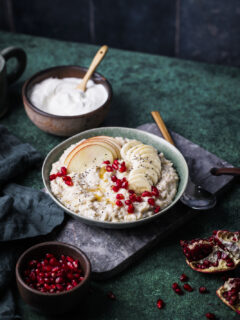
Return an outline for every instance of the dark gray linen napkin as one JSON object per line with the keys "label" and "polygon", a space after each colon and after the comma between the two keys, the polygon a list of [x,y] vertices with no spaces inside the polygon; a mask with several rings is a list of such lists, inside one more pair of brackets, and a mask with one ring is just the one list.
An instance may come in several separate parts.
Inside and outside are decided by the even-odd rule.
{"label": "dark gray linen napkin", "polygon": [[41,156],[31,145],[20,142],[17,138],[10,134],[6,128],[0,125],[0,320],[20,319],[21,317],[17,314],[16,310],[14,297],[11,289],[15,283],[15,264],[18,257],[25,248],[31,245],[32,237],[42,236],[51,232],[54,228],[62,223],[64,218],[64,212],[51,199],[48,195],[40,191],[13,183],[14,180],[41,163]]}

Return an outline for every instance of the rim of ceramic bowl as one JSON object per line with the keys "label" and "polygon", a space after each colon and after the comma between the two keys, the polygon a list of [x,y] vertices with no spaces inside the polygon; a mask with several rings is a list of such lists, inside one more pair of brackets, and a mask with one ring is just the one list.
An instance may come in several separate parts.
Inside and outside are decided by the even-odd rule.
{"label": "rim of ceramic bowl", "polygon": [[[153,221],[159,217],[166,212],[176,204],[184,192],[186,188],[188,182],[189,172],[188,166],[185,159],[180,151],[174,146],[164,139],[154,134],[137,129],[124,127],[99,127],[101,128],[90,129],[77,134],[65,140],[53,148],[47,155],[43,163],[42,170],[42,176],[43,182],[47,192],[57,205],[61,207],[64,211],[68,213],[74,217],[86,223],[104,228],[115,229],[121,229],[135,227],[140,226],[145,223]],[[47,163],[50,156],[61,146],[69,141],[74,140],[76,136],[81,136],[86,134],[90,134],[96,131],[97,132],[100,130],[115,130],[122,130],[127,129],[134,133],[135,131],[148,136],[151,138],[159,140],[164,144],[168,146],[172,150],[179,156],[186,172],[186,177],[180,193],[176,196],[174,198],[172,202],[158,213],[151,216],[140,219],[135,221],[121,222],[113,222],[97,220],[80,215],[69,209],[62,204],[53,194],[50,187],[45,179],[44,175],[46,163]],[[179,178],[181,177],[178,171]],[[68,147],[71,145],[69,143]],[[81,138],[84,139],[84,137]]]}
{"label": "rim of ceramic bowl", "polygon": [[[64,242],[56,241],[49,241],[45,242],[42,242],[36,245],[32,246],[23,252],[18,259],[16,264],[15,271],[17,279],[21,284],[24,288],[30,291],[35,294],[37,294],[43,296],[60,296],[68,294],[75,291],[81,287],[84,283],[90,279],[91,271],[91,264],[89,259],[84,252],[83,253],[80,249],[73,245]],[[41,292],[37,290],[32,288],[25,283],[20,272],[20,265],[25,256],[30,252],[40,247],[46,247],[50,245],[56,245],[61,246],[67,248],[71,248],[77,252],[83,257],[86,264],[86,272],[84,275],[84,279],[76,286],[72,289],[67,291],[68,290],[62,291],[64,292],[55,293]]]}
{"label": "rim of ceramic bowl", "polygon": [[29,85],[30,87],[32,81],[34,81],[37,77],[42,75],[47,72],[52,71],[53,71],[60,68],[65,69],[69,68],[80,69],[83,71],[87,72],[88,68],[75,65],[64,65],[62,66],[57,66],[45,69],[38,72],[25,81],[22,90],[22,97],[26,100],[28,104],[33,110],[42,115],[48,117],[60,119],[73,119],[80,118],[93,115],[95,112],[99,111],[105,107],[112,100],[113,92],[112,87],[109,81],[101,74],[97,72],[94,72],[91,78],[94,82],[94,77],[97,81],[97,79],[101,80],[105,82],[108,88],[104,88],[107,90],[108,96],[107,100],[99,107],[90,112],[79,115],[68,116],[58,115],[51,114],[44,111],[35,106],[31,101],[28,94],[29,92]]}

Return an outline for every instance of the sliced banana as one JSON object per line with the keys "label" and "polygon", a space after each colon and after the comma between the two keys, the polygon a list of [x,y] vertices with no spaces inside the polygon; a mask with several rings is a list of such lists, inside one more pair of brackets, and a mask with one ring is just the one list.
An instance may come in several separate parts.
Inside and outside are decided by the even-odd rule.
{"label": "sliced banana", "polygon": [[130,181],[129,182],[129,188],[134,190],[137,193],[141,193],[145,191],[151,191],[151,185],[147,179],[141,175],[135,178]]}
{"label": "sliced banana", "polygon": [[139,163],[139,168],[142,168],[154,170],[158,177],[158,180],[161,176],[161,171],[155,166],[147,161],[143,161]]}
{"label": "sliced banana", "polygon": [[140,158],[138,159],[142,162],[148,162],[154,166],[159,170],[161,170],[161,161],[159,157],[151,154],[142,154]]}
{"label": "sliced banana", "polygon": [[147,178],[151,185],[155,185],[158,181],[158,176],[155,170],[151,168],[145,168],[141,167],[132,170],[129,176],[129,181],[133,181],[131,180],[135,178],[135,177],[142,176],[146,178]]}
{"label": "sliced banana", "polygon": [[123,146],[121,150],[121,155],[123,159],[126,159],[127,153],[129,150],[135,146],[140,145],[138,144],[142,144],[142,143],[136,140],[132,140],[130,141]]}

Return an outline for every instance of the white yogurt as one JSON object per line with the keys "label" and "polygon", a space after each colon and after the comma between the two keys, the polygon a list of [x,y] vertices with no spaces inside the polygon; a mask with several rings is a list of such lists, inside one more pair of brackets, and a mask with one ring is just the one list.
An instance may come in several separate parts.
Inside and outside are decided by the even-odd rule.
{"label": "white yogurt", "polygon": [[67,116],[71,116],[85,114],[92,111],[96,109],[106,102],[108,95],[107,91],[102,84],[97,84],[90,80],[88,82],[86,91],[84,92],[76,88],[79,83],[81,83],[81,79],[77,78],[65,78],[61,79],[55,78],[49,78],[35,85],[32,89],[30,95],[30,99],[33,104],[38,108],[48,113],[56,115]]}

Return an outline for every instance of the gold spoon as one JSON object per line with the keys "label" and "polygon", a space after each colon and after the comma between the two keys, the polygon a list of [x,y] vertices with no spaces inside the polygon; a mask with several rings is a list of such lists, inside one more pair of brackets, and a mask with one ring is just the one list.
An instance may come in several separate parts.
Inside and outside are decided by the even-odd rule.
{"label": "gold spoon", "polygon": [[82,90],[84,93],[86,90],[86,88],[88,80],[89,80],[96,69],[106,54],[108,50],[108,46],[107,45],[103,45],[98,51],[92,61],[87,72],[81,82],[76,88]]}

